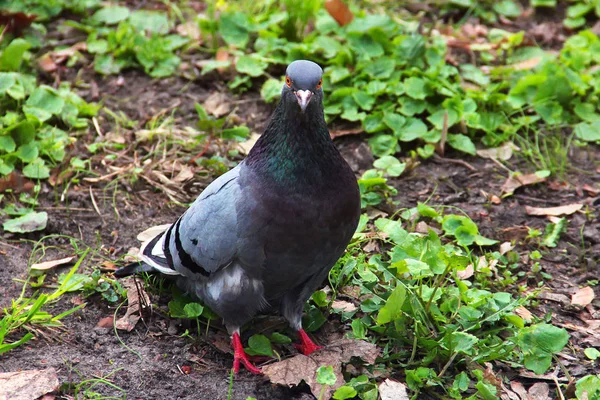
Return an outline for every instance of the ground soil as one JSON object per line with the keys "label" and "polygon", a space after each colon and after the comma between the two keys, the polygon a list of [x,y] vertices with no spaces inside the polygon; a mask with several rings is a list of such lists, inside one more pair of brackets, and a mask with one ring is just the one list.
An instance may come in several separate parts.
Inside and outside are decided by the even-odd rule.
{"label": "ground soil", "polygon": [[[57,314],[85,300],[86,307],[64,320],[65,328],[60,334],[36,339],[0,357],[0,372],[55,367],[61,383],[74,383],[110,375],[107,380],[123,390],[129,399],[227,399],[232,356],[225,352],[227,337],[217,323],[210,328],[208,336],[197,340],[195,326],[165,316],[170,295],[148,289],[155,311],[129,333],[96,326],[102,318],[123,315],[124,310],[96,295],[85,298],[80,294],[66,295],[48,311]],[[591,145],[585,149],[574,149],[568,174],[564,182],[546,183],[522,188],[496,205],[489,202],[483,192],[499,195],[508,172],[492,161],[449,154],[422,162],[392,184],[398,191],[396,208],[413,207],[419,202],[459,207],[479,225],[482,236],[521,243],[519,251],[538,248],[523,241],[529,227],[543,230],[548,220],[527,215],[524,206],[553,206],[583,202],[592,213],[572,215],[558,247],[543,252],[542,271],[553,276],[546,283],[553,293],[569,296],[587,281],[597,279],[600,260],[600,222],[597,217],[600,203],[599,195],[582,189],[585,183],[597,189],[600,181],[600,148]],[[49,224],[44,232],[19,237],[6,233],[0,235],[0,306],[5,306],[20,294],[22,283],[15,281],[25,279],[33,243],[43,236],[53,234],[75,237],[98,251],[82,265],[85,272],[109,259],[118,260],[129,248],[140,246],[135,235],[151,226],[173,222],[185,208],[172,203],[164,193],[140,179],[136,182],[117,179],[116,191],[106,190],[103,182],[74,184],[62,194],[64,186],[43,183],[39,210],[49,212]],[[192,81],[181,78],[153,80],[136,71],[125,72],[120,76],[98,78],[91,73],[89,66],[82,66],[80,92],[87,100],[102,100],[109,109],[121,112],[136,124],[121,130],[127,143],[132,142],[134,130],[141,128],[156,115],[174,110],[175,123],[181,126],[193,125],[196,118],[194,102],[202,103],[213,92],[226,90],[211,77]],[[541,317],[552,311],[551,322],[570,329],[573,347],[561,359],[575,378],[594,372],[593,367],[582,354],[582,348],[600,345],[598,337],[576,327],[585,326],[584,320],[600,320],[600,305],[597,301],[583,310],[574,309],[554,298],[543,300],[530,311]],[[260,400],[313,399],[306,387],[291,389],[272,385],[263,378],[243,372],[234,380],[231,396],[234,400],[254,397]],[[239,119],[258,133],[264,125],[273,106],[261,102],[256,92],[241,96],[228,95]],[[373,159],[362,137],[357,135],[339,138],[336,142],[357,174],[368,168]],[[65,238],[55,238],[44,241],[49,248],[45,259],[52,259],[72,253]],[[339,320],[331,319],[315,338],[326,345],[328,331],[345,331]],[[207,181],[203,168],[195,166],[193,181],[199,183],[188,197],[193,197]],[[105,135],[116,130],[113,120],[104,113],[99,119],[99,127]],[[109,173],[102,155],[92,156],[94,171],[101,175]],[[121,396],[122,392],[101,383],[92,390],[105,395]],[[531,166],[517,158],[509,167],[514,170],[531,171]],[[75,80],[74,70],[65,69],[52,80]],[[535,284],[541,277],[527,274],[520,283]],[[68,268],[60,268],[47,279],[49,285]],[[89,135],[80,138],[81,142],[91,143],[96,134],[91,130]],[[515,377],[528,385],[541,378]],[[71,152],[86,151],[82,144],[76,144]],[[65,386],[62,392],[66,397],[74,391]],[[217,153],[220,149],[211,147],[206,155]],[[600,286],[594,286],[596,298],[600,298]],[[191,337],[181,337],[187,328],[192,332]],[[521,270],[529,271],[528,263],[522,263]]]}

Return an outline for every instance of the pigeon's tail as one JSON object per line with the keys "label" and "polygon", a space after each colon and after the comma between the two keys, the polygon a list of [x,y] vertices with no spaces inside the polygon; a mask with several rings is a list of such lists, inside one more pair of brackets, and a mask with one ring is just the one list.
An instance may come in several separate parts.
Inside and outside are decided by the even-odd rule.
{"label": "pigeon's tail", "polygon": [[156,272],[155,268],[145,263],[141,262],[133,262],[119,269],[114,272],[114,276],[120,278],[136,274],[143,272]]}
{"label": "pigeon's tail", "polygon": [[140,261],[126,265],[115,272],[115,276],[122,277],[142,272],[159,272],[168,275],[180,275],[168,262],[164,252],[165,237],[167,230],[160,232],[151,239],[144,242],[140,248],[139,257]]}

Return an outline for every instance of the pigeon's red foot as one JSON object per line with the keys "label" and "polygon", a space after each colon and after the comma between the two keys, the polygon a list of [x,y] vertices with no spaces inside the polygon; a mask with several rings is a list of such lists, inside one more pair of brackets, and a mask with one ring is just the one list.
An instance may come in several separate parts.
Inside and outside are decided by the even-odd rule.
{"label": "pigeon's red foot", "polygon": [[232,347],[234,351],[234,361],[233,365],[234,373],[238,374],[240,367],[240,363],[242,363],[246,369],[250,372],[254,374],[261,374],[261,370],[251,363],[247,355],[244,350],[239,334],[235,332],[232,337]]}
{"label": "pigeon's red foot", "polygon": [[299,344],[294,344],[294,345],[298,351],[305,355],[309,355],[313,352],[323,348],[323,346],[319,346],[314,343],[303,329],[300,329],[298,332],[301,343]]}

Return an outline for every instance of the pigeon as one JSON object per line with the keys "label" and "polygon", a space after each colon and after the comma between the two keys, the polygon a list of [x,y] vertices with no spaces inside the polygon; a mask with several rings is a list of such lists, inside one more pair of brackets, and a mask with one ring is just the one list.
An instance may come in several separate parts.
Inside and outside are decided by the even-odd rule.
{"label": "pigeon", "polygon": [[178,287],[207,306],[221,317],[230,335],[234,356],[233,370],[237,373],[242,363],[249,372],[261,373],[245,352],[240,337],[240,328],[258,314],[270,311],[279,312],[297,332],[300,340],[296,347],[305,356],[321,348],[312,341],[302,327],[302,315],[304,304],[324,280],[349,243],[357,227],[360,215],[360,195],[355,175],[332,142],[324,116],[321,66],[311,61],[297,60],[288,65],[280,100],[264,132],[241,163],[212,182],[175,223],[143,244],[140,249],[140,262],[123,267],[114,275],[125,276],[143,271],[159,272],[172,278]]}

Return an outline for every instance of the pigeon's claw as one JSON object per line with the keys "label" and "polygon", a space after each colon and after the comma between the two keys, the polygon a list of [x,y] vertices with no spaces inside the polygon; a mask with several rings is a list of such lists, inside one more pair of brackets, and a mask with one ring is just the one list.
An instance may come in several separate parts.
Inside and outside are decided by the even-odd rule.
{"label": "pigeon's claw", "polygon": [[262,373],[259,368],[252,364],[244,350],[239,334],[236,331],[232,336],[232,347],[234,351],[234,361],[233,365],[234,373],[238,373],[240,369],[240,363],[250,372],[254,374],[260,374]]}
{"label": "pigeon's claw", "polygon": [[323,346],[319,346],[314,343],[303,329],[300,329],[298,332],[301,343],[299,344],[294,344],[294,345],[298,351],[305,355],[309,355],[313,352],[323,348]]}

